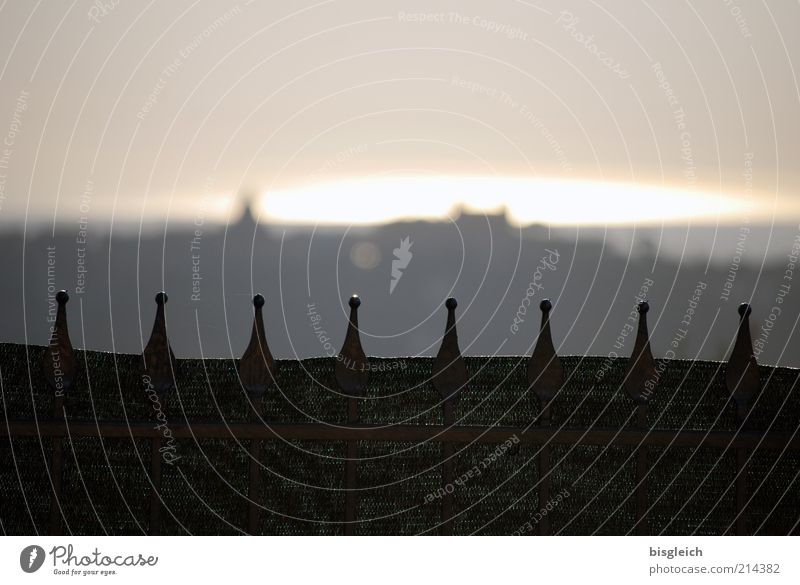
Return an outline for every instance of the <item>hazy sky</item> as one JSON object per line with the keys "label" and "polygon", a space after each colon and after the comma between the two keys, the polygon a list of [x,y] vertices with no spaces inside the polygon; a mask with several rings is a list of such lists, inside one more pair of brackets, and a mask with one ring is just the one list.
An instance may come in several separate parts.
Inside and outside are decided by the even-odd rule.
{"label": "hazy sky", "polygon": [[[371,198],[392,213],[438,217],[461,199],[481,210],[508,203],[522,222],[537,220],[537,210],[556,207],[576,211],[576,221],[609,205],[621,219],[636,221],[635,205],[657,217],[662,206],[675,216],[696,199],[710,219],[795,221],[798,216],[800,105],[796,67],[800,50],[798,1],[740,1],[665,2],[429,1],[395,3],[370,1],[275,2],[169,1],[144,3],[122,0],[59,2],[4,0],[0,9],[0,224],[28,221],[76,221],[81,215],[95,225],[108,224],[113,209],[116,221],[237,217],[241,196],[267,197],[260,211],[273,220],[331,220],[337,207],[360,209]],[[595,191],[580,182],[555,189],[552,179],[631,183],[651,189],[642,193],[613,187]],[[414,198],[386,187],[386,177],[415,177]],[[480,177],[484,188],[469,193],[453,178]],[[696,198],[670,189],[704,192],[733,199]],[[343,180],[361,180],[360,189],[327,186]],[[371,219],[354,211],[340,221]],[[503,190],[513,178],[519,189]]]}

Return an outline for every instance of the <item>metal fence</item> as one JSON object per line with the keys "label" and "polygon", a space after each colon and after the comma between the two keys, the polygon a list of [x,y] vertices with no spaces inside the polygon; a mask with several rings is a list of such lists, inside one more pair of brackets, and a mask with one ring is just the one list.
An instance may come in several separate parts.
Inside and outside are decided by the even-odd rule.
{"label": "metal fence", "polygon": [[[670,448],[717,449],[735,453],[734,513],[730,518],[731,534],[754,533],[758,519],[746,511],[754,496],[748,480],[748,466],[757,450],[771,450],[780,457],[791,452],[794,462],[800,445],[796,428],[753,425],[751,414],[764,384],[754,356],[749,327],[750,306],[740,305],[736,343],[727,364],[721,365],[735,424],[727,428],[660,428],[648,422],[649,408],[662,387],[666,361],[653,359],[647,325],[648,302],[638,303],[638,328],[632,353],[624,368],[622,401],[632,408],[632,424],[615,426],[565,424],[552,418],[552,406],[565,384],[565,368],[554,348],[550,326],[551,302],[541,302],[542,316],[538,339],[526,362],[522,392],[536,403],[536,414],[527,425],[468,424],[467,417],[457,414],[456,405],[473,381],[457,343],[456,299],[448,299],[445,329],[438,354],[431,363],[429,381],[438,393],[434,406],[441,411],[435,424],[364,423],[361,408],[371,374],[390,363],[366,357],[361,345],[358,322],[359,297],[350,298],[350,315],[344,342],[334,364],[335,391],[347,403],[343,423],[279,421],[263,410],[261,397],[275,390],[280,361],[273,359],[268,346],[262,316],[264,297],[254,296],[255,317],[248,347],[237,364],[239,391],[248,396],[247,421],[170,421],[168,437],[158,426],[158,417],[113,419],[69,415],[69,403],[76,386],[79,358],[70,341],[66,316],[67,292],[57,294],[58,310],[49,345],[42,355],[41,373],[29,371],[30,378],[42,375],[52,396],[51,416],[39,416],[35,408],[28,417],[16,417],[6,402],[10,392],[25,392],[3,385],[5,418],[2,434],[12,440],[34,437],[51,445],[48,475],[50,497],[48,530],[52,534],[64,533],[64,470],[70,461],[68,444],[82,437],[109,439],[126,438],[148,442],[147,482],[149,509],[146,531],[150,534],[163,534],[162,471],[173,440],[232,440],[247,449],[246,516],[237,521],[242,533],[257,533],[264,506],[260,501],[262,492],[261,451],[266,441],[307,441],[346,444],[341,485],[344,503],[340,520],[341,534],[354,534],[359,523],[358,503],[363,490],[360,481],[361,449],[370,442],[438,444],[440,488],[426,498],[437,502],[439,519],[428,532],[454,534],[454,519],[460,514],[453,488],[466,478],[457,467],[459,445],[496,444],[500,452],[516,444],[536,446],[536,509],[546,510],[556,495],[552,484],[553,450],[561,446],[625,446],[635,468],[631,495],[634,522],[620,531],[643,534],[651,531],[646,518],[653,503],[648,499],[653,450]],[[167,403],[181,376],[167,336],[165,316],[166,293],[156,295],[157,309],[152,333],[141,359],[143,390],[154,403]],[[546,512],[527,530],[515,531],[546,535],[554,532]],[[7,460],[3,472],[10,477],[15,473]],[[398,369],[392,376],[401,379],[405,372]],[[796,421],[799,413],[794,410],[788,415]]]}

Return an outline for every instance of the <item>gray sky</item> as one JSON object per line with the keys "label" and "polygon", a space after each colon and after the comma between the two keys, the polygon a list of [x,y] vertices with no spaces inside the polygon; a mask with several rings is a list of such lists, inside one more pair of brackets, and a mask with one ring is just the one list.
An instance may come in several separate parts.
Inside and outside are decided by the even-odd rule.
{"label": "gray sky", "polygon": [[[117,222],[236,219],[243,197],[288,190],[256,208],[267,220],[283,221],[279,208],[297,221],[329,220],[334,196],[360,209],[373,197],[392,214],[441,216],[461,200],[481,210],[508,203],[521,224],[537,220],[536,209],[559,206],[576,212],[576,222],[607,205],[624,221],[639,221],[630,208],[640,205],[650,220],[666,208],[675,216],[693,199],[659,187],[734,198],[712,200],[705,220],[738,224],[744,220],[796,223],[799,216],[797,163],[800,122],[796,65],[800,51],[798,2],[660,2],[434,1],[397,3],[366,1],[280,2],[105,2],[39,2],[8,0],[0,4],[0,224],[58,221],[71,222],[83,216],[95,227]],[[384,190],[386,177],[424,177],[412,197]],[[625,197],[616,199],[619,190],[591,191],[591,181],[635,184]],[[446,180],[480,176],[486,191],[464,194],[463,184]],[[358,180],[364,189],[341,188],[329,190],[331,183]],[[562,190],[540,180],[578,180]],[[517,192],[503,190],[509,179],[524,182]],[[353,211],[351,221],[371,220]]]}

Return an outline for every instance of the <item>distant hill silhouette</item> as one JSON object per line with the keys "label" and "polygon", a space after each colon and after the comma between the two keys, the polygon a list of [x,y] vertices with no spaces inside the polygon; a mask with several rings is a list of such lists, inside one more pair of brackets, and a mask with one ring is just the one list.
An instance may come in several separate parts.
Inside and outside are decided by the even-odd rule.
{"label": "distant hill silhouette", "polygon": [[[547,296],[554,301],[553,334],[561,354],[629,354],[632,338],[620,349],[615,349],[643,283],[652,278],[650,324],[655,356],[664,355],[682,324],[698,282],[707,283],[685,337],[675,350],[677,356],[724,360],[735,333],[738,301],[753,298],[753,338],[769,314],[785,268],[783,259],[770,262],[759,275],[759,265],[745,260],[736,274],[729,301],[720,300],[730,263],[711,263],[706,274],[706,258],[680,263],[672,256],[656,256],[652,240],[633,241],[631,257],[618,246],[604,245],[599,232],[559,230],[552,235],[541,225],[522,230],[509,226],[503,215],[462,215],[451,223],[405,222],[376,227],[340,228],[285,228],[257,224],[247,212],[233,225],[150,225],[143,235],[127,230],[101,235],[98,226],[89,225],[85,245],[76,242],[78,225],[59,225],[54,238],[41,230],[24,241],[20,232],[0,235],[0,258],[4,277],[0,282],[2,341],[45,343],[48,337],[48,275],[53,277],[54,290],[69,289],[69,326],[74,346],[139,353],[150,334],[155,307],[153,296],[161,288],[170,293],[166,320],[176,356],[240,357],[249,339],[252,314],[251,297],[256,291],[266,295],[265,317],[269,343],[276,357],[317,356],[326,354],[308,314],[312,303],[325,334],[337,348],[345,335],[347,297],[357,291],[363,299],[360,318],[365,349],[371,355],[434,355],[444,329],[444,301],[449,294],[458,297],[459,337],[465,355],[529,353],[539,328],[538,302]],[[759,358],[762,363],[800,366],[800,341],[792,332],[800,301],[788,301]],[[413,243],[410,259],[391,290],[393,252],[406,237]],[[79,290],[79,252],[85,246],[85,287]],[[557,251],[558,263],[542,268],[542,259]],[[55,248],[53,272],[48,274],[48,245]],[[531,283],[530,308],[519,311]]]}

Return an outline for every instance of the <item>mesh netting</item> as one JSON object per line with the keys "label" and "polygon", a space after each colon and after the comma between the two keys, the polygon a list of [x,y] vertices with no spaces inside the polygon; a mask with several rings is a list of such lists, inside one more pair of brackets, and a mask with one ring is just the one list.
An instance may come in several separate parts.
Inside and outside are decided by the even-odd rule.
{"label": "mesh netting", "polygon": [[[70,436],[62,440],[64,455],[62,502],[64,532],[76,534],[148,534],[151,492],[149,439]],[[275,439],[260,443],[260,534],[343,534],[346,443],[334,441],[283,441]],[[247,530],[250,442],[231,439],[177,439],[174,465],[162,465],[162,534],[240,534]],[[442,445],[435,442],[415,443],[360,441],[355,534],[406,534],[437,533],[441,521]],[[455,444],[451,496],[454,534],[535,533],[543,512],[539,498],[538,444],[513,442],[497,456],[497,444]],[[646,532],[654,534],[724,534],[733,532],[736,520],[736,451],[722,448],[649,447],[648,460]],[[636,449],[613,443],[605,446],[559,445],[551,446],[550,499],[546,515],[553,534],[626,534],[636,524]],[[655,429],[705,431],[736,430],[735,411],[724,385],[725,364],[679,360],[658,363],[663,373],[648,412],[648,425]],[[145,393],[140,356],[77,350],[79,375],[64,404],[68,421],[155,421],[153,403]],[[627,360],[595,357],[563,357],[567,382],[551,404],[551,426],[622,429],[634,426],[634,404],[620,386]],[[5,534],[34,534],[48,531],[52,490],[49,470],[53,438],[0,437],[0,523]],[[239,383],[236,359],[182,359],[176,361],[176,387],[160,400],[168,423],[239,423],[254,420],[254,405]],[[469,387],[461,393],[454,412],[458,425],[522,428],[537,423],[538,403],[527,389],[525,357],[468,357]],[[432,358],[371,359],[373,370],[365,396],[359,402],[361,422],[371,424],[441,425],[442,408],[430,381]],[[346,423],[347,401],[335,388],[333,358],[279,361],[275,384],[259,401],[264,420],[277,423]],[[758,448],[746,468],[748,503],[745,514],[749,532],[761,534],[797,533],[800,514],[800,462],[797,451]],[[40,370],[44,347],[0,344],[1,420],[50,420],[54,401]],[[762,390],[748,419],[750,431],[796,433],[799,419],[798,370],[761,366]]]}

